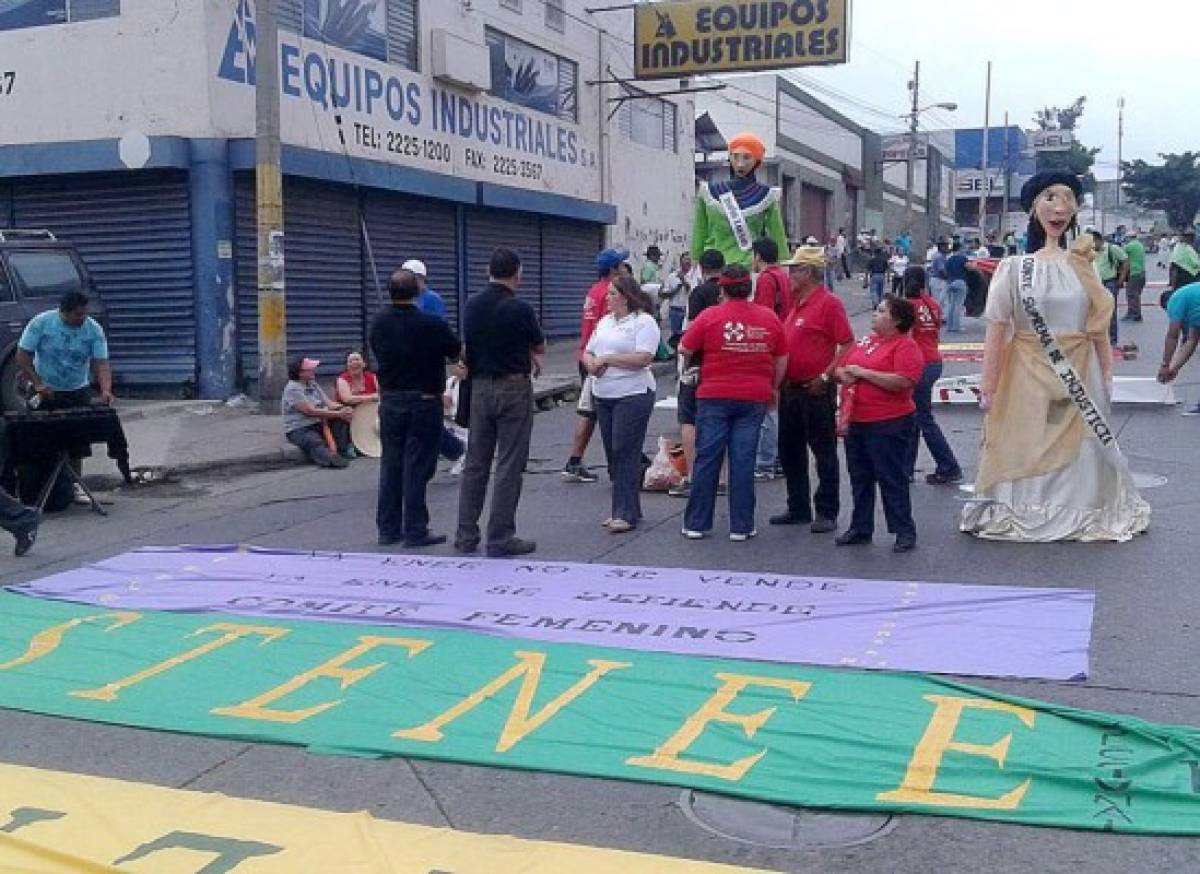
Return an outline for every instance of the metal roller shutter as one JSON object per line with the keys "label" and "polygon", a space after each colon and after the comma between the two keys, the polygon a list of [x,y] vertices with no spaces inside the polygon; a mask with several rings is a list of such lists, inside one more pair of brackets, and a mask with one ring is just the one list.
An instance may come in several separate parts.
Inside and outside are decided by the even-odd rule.
{"label": "metal roller shutter", "polygon": [[540,315],[545,333],[549,338],[558,339],[578,336],[583,303],[586,294],[596,277],[596,256],[602,247],[601,227],[594,224],[566,219],[544,217],[541,221],[542,261],[542,289]]}
{"label": "metal roller shutter", "polygon": [[501,246],[513,249],[521,259],[523,280],[518,295],[539,310],[542,283],[540,229],[538,216],[528,213],[504,210],[488,210],[471,208],[467,211],[466,232],[467,296],[479,292],[486,286],[489,260],[494,249]]}
{"label": "metal roller shutter", "polygon": [[187,175],[181,171],[149,171],[143,172],[60,176],[15,180],[12,185],[12,218],[15,225],[26,228],[46,228],[77,247],[109,312],[110,346],[115,378],[123,384],[172,385],[194,384],[196,374],[194,288]]}
{"label": "metal roller shutter", "polygon": [[451,325],[458,326],[458,261],[455,206],[449,203],[374,190],[363,190],[364,217],[378,276],[378,290],[373,280],[366,246],[363,247],[363,294],[369,321],[378,307],[378,299],[388,300],[387,284],[391,273],[407,260],[415,258],[425,262],[429,286],[443,297]]}
{"label": "metal roller shutter", "polygon": [[[357,193],[352,188],[321,184],[288,177],[284,183],[287,345],[289,357],[301,354],[322,359],[321,375],[340,373],[347,352],[364,346],[363,276]],[[239,175],[236,186],[238,336],[244,379],[253,380],[258,373],[257,266],[253,175]]]}

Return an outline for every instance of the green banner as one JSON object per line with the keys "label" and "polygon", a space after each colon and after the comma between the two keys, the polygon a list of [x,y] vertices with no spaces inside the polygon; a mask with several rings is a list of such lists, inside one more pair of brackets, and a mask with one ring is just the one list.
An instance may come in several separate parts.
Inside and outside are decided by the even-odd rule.
{"label": "green banner", "polygon": [[112,611],[0,594],[0,703],[9,708],[111,723],[258,741],[304,745],[321,752],[373,756],[399,755],[673,784],[782,803],[821,807],[923,813],[1139,833],[1200,834],[1200,731],[1024,700],[920,675],[848,671],[537,643],[469,633],[220,616]]}

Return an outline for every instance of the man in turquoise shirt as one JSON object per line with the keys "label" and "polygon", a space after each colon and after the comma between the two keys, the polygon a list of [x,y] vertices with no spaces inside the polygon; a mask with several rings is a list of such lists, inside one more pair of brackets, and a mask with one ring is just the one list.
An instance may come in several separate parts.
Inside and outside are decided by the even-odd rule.
{"label": "man in turquoise shirt", "polygon": [[82,406],[90,403],[90,384],[93,371],[100,389],[99,402],[109,405],[113,402],[112,379],[108,349],[103,329],[88,313],[89,298],[84,292],[74,291],[64,295],[57,310],[44,312],[31,319],[18,342],[16,361],[21,372],[29,381],[44,403],[53,400],[55,406]]}
{"label": "man in turquoise shirt", "polygon": [[1126,285],[1127,312],[1122,321],[1142,322],[1141,298],[1146,282],[1145,264],[1146,252],[1145,247],[1138,237],[1138,233],[1135,229],[1129,233],[1127,241],[1124,246],[1124,251],[1128,259],[1126,270],[1127,274]]}
{"label": "man in turquoise shirt", "polygon": [[[1171,295],[1166,307],[1169,323],[1162,360],[1158,373],[1158,382],[1168,383],[1174,380],[1182,368],[1192,356],[1200,342],[1200,282],[1194,282],[1178,289]],[[1190,410],[1188,414],[1200,414],[1200,403],[1196,409]],[[1187,338],[1180,346],[1181,335]]]}
{"label": "man in turquoise shirt", "polygon": [[1118,320],[1116,312],[1119,299],[1119,290],[1128,258],[1121,247],[1107,242],[1099,231],[1092,230],[1095,251],[1094,262],[1097,273],[1102,283],[1114,297],[1114,309],[1109,331],[1111,345],[1116,346],[1118,342]]}

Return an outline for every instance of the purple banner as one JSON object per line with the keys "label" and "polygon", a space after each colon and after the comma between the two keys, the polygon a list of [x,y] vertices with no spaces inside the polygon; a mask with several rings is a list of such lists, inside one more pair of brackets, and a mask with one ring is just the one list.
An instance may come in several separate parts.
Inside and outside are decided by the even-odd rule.
{"label": "purple banner", "polygon": [[1094,593],[1086,590],[845,579],[686,569],[354,553],[291,552],[230,547],[147,548],[12,588],[17,593],[123,609],[205,612],[465,629],[524,639],[767,661],[982,676],[1077,679],[1086,677]]}

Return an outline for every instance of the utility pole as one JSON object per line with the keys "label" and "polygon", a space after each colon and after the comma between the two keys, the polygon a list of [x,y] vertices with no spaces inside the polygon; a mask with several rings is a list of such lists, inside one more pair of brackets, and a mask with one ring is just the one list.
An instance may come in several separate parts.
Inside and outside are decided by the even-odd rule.
{"label": "utility pole", "polygon": [[917,145],[919,106],[919,80],[920,62],[915,61],[913,78],[909,84],[912,97],[908,147],[906,154],[906,183],[904,225],[903,231],[910,233],[913,223],[913,207],[915,164],[915,156]]}
{"label": "utility pole", "polygon": [[1003,197],[999,236],[1002,245],[1007,231],[1006,225],[1009,208],[1010,188],[1010,146],[1009,115],[1006,110],[1004,118],[1003,185]]}
{"label": "utility pole", "polygon": [[982,138],[981,163],[982,180],[979,204],[979,213],[978,224],[982,241],[986,234],[987,202],[990,188],[988,173],[989,143],[991,78],[992,61],[988,61],[985,100],[985,121]]}
{"label": "utility pole", "polygon": [[260,403],[266,411],[281,396],[287,377],[286,304],[284,261],[284,232],[282,176],[280,162],[280,107],[278,61],[278,33],[274,7],[277,0],[257,0],[256,103],[256,198],[258,275],[258,347],[259,355],[258,388]]}
{"label": "utility pole", "polygon": [[1118,125],[1118,167],[1117,188],[1116,205],[1118,213],[1118,221],[1120,221],[1119,213],[1121,206],[1123,174],[1123,165],[1122,161],[1123,153],[1123,116],[1125,105],[1125,97],[1120,97],[1118,101],[1119,116]]}

